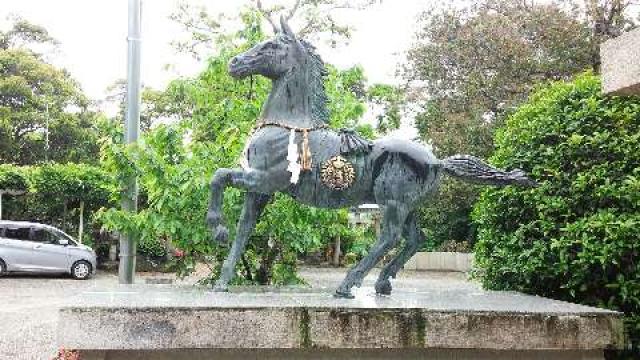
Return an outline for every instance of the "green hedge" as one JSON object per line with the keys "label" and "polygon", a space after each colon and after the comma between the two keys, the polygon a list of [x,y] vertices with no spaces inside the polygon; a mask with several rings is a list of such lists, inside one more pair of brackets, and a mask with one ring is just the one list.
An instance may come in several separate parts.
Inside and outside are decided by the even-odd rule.
{"label": "green hedge", "polygon": [[116,184],[114,178],[99,167],[82,164],[45,164],[37,166],[26,166],[0,165],[0,190],[15,190],[26,191],[26,195],[17,197],[6,197],[3,202],[3,219],[24,220],[44,223],[56,226],[75,236],[78,234],[79,212],[81,201],[84,207],[85,233],[94,230],[92,214],[100,208],[115,204],[117,193]]}
{"label": "green hedge", "polygon": [[640,168],[640,97],[611,97],[602,95],[598,77],[586,73],[570,83],[556,83],[535,93],[506,123],[496,137],[497,150],[491,161],[495,165],[511,168],[519,167],[531,173],[541,186],[534,189],[519,189],[512,187],[485,190],[474,210],[474,219],[478,225],[478,242],[476,248],[476,262],[483,285],[491,289],[521,291],[558,299],[624,311],[626,315],[630,338],[637,346],[640,330]]}
{"label": "green hedge", "polygon": [[11,165],[6,164],[2,164],[0,167],[0,191],[12,190],[13,191],[27,191],[29,187],[27,177],[26,177],[22,168]]}

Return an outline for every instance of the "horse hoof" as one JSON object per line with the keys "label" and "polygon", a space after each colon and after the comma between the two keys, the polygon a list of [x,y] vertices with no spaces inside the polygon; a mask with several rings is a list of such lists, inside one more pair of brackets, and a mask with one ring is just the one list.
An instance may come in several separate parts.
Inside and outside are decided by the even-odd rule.
{"label": "horse hoof", "polygon": [[334,297],[336,298],[353,299],[356,297],[349,291],[344,291],[336,290],[335,294],[334,292]]}
{"label": "horse hoof", "polygon": [[228,243],[229,235],[228,229],[225,226],[219,225],[215,228],[214,235],[214,240],[218,243],[223,245]]}
{"label": "horse hoof", "polygon": [[380,281],[376,282],[375,286],[375,290],[377,294],[382,295],[390,295],[392,290],[392,288],[391,284],[389,280],[383,280],[385,281]]}

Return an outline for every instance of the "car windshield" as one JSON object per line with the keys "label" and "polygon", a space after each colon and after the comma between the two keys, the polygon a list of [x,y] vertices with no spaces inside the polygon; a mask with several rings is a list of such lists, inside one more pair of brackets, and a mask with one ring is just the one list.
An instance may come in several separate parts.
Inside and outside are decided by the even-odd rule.
{"label": "car windshield", "polygon": [[69,235],[60,230],[56,229],[53,229],[57,236],[58,235],[60,239],[64,239],[68,240],[71,245],[77,245],[76,241]]}

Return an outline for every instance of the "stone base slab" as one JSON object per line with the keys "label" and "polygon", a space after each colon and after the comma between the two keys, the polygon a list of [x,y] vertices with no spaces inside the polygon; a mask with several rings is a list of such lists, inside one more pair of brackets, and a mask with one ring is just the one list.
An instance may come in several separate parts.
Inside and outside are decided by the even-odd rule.
{"label": "stone base slab", "polygon": [[317,359],[344,358],[345,354],[355,354],[364,358],[393,358],[394,352],[406,352],[406,357],[445,359],[483,358],[476,354],[518,354],[518,359],[542,359],[544,354],[563,354],[572,359],[601,358],[604,349],[619,348],[624,341],[621,314],[614,312],[510,292],[471,290],[395,291],[391,297],[375,295],[370,288],[358,289],[355,300],[336,299],[326,290],[293,290],[282,292],[265,291],[232,293],[213,293],[206,289],[157,285],[135,285],[84,293],[74,305],[60,310],[58,328],[59,346],[95,354],[104,349],[107,359],[164,359],[175,352],[192,354],[221,352],[220,358],[236,359],[245,352],[262,356],[276,349],[295,358],[302,352],[317,354]]}
{"label": "stone base slab", "polygon": [[80,355],[83,360],[224,360],[342,360],[346,359],[355,360],[488,360],[603,360],[602,351],[491,351],[460,349],[442,349],[405,350],[383,349],[357,350],[338,350],[334,349],[310,350],[272,349],[256,351],[252,350],[182,350],[146,352],[142,351],[82,351]]}

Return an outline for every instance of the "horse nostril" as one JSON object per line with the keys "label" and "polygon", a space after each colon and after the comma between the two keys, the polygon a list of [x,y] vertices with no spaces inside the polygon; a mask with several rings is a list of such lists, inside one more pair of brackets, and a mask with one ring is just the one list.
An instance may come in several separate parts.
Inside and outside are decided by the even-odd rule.
{"label": "horse nostril", "polygon": [[239,61],[237,57],[235,57],[230,60],[230,65],[237,65]]}

